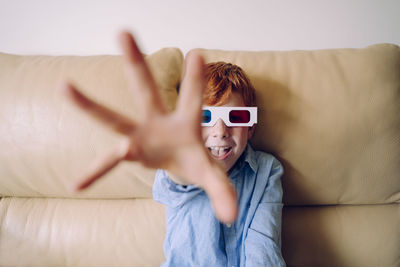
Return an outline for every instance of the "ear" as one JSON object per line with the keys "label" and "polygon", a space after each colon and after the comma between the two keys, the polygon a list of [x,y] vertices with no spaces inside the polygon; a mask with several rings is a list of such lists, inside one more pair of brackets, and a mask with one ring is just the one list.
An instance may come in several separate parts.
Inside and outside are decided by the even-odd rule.
{"label": "ear", "polygon": [[252,127],[248,127],[248,140],[250,140],[251,139],[253,135],[255,130],[255,126],[253,125]]}

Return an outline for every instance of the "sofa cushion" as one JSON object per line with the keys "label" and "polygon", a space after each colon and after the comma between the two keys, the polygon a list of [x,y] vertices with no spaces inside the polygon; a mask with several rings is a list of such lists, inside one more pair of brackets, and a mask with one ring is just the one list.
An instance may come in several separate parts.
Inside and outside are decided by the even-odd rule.
{"label": "sofa cushion", "polygon": [[280,159],[284,166],[285,172],[283,179],[284,197],[285,204],[296,205],[391,203],[400,201],[400,49],[397,45],[380,44],[360,49],[335,49],[311,51],[262,51],[258,52],[240,51],[228,51],[195,49],[205,57],[207,62],[224,61],[237,64],[245,70],[256,87],[257,104],[259,108],[259,122],[252,142],[255,148],[273,153]]}
{"label": "sofa cushion", "polygon": [[105,266],[109,267],[136,266],[160,266],[164,259],[162,245],[165,232],[165,210],[163,206],[150,199],[71,199],[3,197],[0,201],[0,266],[25,266],[36,267],[49,266],[71,266],[94,267]]}
{"label": "sofa cushion", "polygon": [[[86,93],[98,101],[107,105],[135,119],[137,113],[135,101],[141,101],[134,98],[128,89],[124,74],[122,56],[23,56],[0,53],[0,192],[2,196],[90,197],[100,198],[152,197],[151,189],[155,171],[143,168],[134,163],[122,163],[108,174],[94,186],[85,192],[73,195],[70,190],[79,177],[88,167],[93,160],[107,153],[117,141],[119,136],[85,114],[64,97],[59,89],[61,79],[68,78]],[[153,72],[156,81],[160,87],[161,94],[169,109],[174,109],[177,95],[176,90],[180,80],[183,57],[179,49],[167,48],[146,56],[146,60]]]}
{"label": "sofa cushion", "polygon": [[282,250],[283,256],[288,266],[305,266],[309,267],[330,266],[353,267],[399,266],[400,260],[400,227],[400,204],[385,204],[383,205],[345,205],[314,207],[285,207],[283,214],[282,237]]}

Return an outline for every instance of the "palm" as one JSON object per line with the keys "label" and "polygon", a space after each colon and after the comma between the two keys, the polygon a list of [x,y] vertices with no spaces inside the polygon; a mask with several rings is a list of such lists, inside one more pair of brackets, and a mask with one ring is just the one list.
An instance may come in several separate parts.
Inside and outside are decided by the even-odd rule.
{"label": "palm", "polygon": [[95,102],[84,95],[71,84],[66,83],[64,87],[68,95],[73,101],[79,107],[114,130],[124,135],[122,142],[107,155],[95,163],[84,176],[77,188],[80,190],[88,187],[123,160],[137,161],[148,167],[165,169],[181,177],[187,184],[196,184],[205,189],[210,198],[217,216],[221,221],[230,222],[235,219],[237,212],[235,194],[224,172],[210,157],[202,142],[200,125],[202,98],[204,83],[203,62],[200,56],[194,54],[188,57],[185,77],[182,83],[181,92],[175,113],[168,113],[163,103],[151,74],[132,36],[126,32],[120,36],[126,62],[129,85],[135,96],[143,101],[137,102],[142,113],[139,121],[134,121],[102,105]]}

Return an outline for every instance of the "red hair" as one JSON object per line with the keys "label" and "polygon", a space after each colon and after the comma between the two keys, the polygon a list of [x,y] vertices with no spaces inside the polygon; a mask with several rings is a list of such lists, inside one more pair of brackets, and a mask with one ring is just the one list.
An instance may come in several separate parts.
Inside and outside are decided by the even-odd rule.
{"label": "red hair", "polygon": [[238,66],[230,63],[220,62],[206,64],[206,87],[203,101],[205,105],[212,106],[224,105],[233,92],[237,92],[241,95],[246,106],[255,106],[255,90],[249,79],[243,70]]}

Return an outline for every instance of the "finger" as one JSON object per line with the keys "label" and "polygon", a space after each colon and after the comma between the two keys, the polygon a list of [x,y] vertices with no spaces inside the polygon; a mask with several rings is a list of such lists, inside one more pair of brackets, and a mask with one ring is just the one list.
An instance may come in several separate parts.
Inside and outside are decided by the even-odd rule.
{"label": "finger", "polygon": [[65,93],[76,105],[96,119],[102,122],[107,126],[120,133],[126,135],[130,135],[134,131],[135,127],[135,123],[128,118],[98,103],[86,96],[82,93],[73,85],[69,83],[65,82],[62,87]]}
{"label": "finger", "polygon": [[96,161],[86,173],[80,181],[74,188],[75,191],[80,191],[85,189],[92,185],[96,181],[102,177],[122,161],[125,157],[129,148],[129,144],[124,141],[123,143],[113,149],[109,154],[102,158]]}
{"label": "finger", "polygon": [[137,103],[139,106],[142,113],[147,114],[151,113],[155,111],[165,113],[166,109],[156,84],[143,56],[138,47],[132,35],[127,32],[122,32],[120,35],[120,42],[126,62],[126,68],[127,76],[130,87],[133,92],[134,96],[138,99]]}
{"label": "finger", "polygon": [[191,119],[196,121],[200,120],[201,109],[203,102],[203,93],[206,85],[205,82],[205,70],[203,58],[197,53],[191,52],[187,57],[186,61],[184,78],[182,82],[181,90],[177,106],[177,111],[188,115]]}

